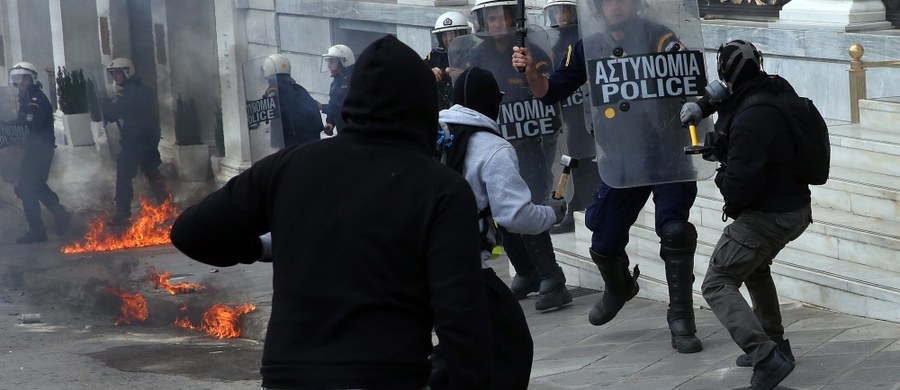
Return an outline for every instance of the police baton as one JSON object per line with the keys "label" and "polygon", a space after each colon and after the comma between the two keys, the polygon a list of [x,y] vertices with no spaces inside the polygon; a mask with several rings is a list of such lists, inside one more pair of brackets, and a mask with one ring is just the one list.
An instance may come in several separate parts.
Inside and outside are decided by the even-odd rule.
{"label": "police baton", "polygon": [[[526,19],[525,0],[517,0],[516,13],[516,19],[515,21],[516,29],[515,33],[516,37],[516,43],[519,48],[524,48],[527,34]],[[525,72],[525,67],[521,67],[516,69],[521,73]]]}

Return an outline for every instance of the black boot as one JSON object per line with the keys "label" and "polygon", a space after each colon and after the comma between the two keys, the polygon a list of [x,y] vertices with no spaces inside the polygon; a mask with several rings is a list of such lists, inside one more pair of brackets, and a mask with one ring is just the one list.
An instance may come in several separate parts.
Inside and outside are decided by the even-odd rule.
{"label": "black boot", "polygon": [[41,231],[30,230],[21,237],[15,240],[17,244],[27,244],[40,242],[44,242],[48,240],[46,233]]}
{"label": "black boot", "polygon": [[795,366],[795,364],[787,359],[776,347],[766,358],[755,366],[751,381],[751,390],[769,390],[773,389],[787,377],[791,373]]}
{"label": "black boot", "polygon": [[535,272],[530,275],[525,276],[517,273],[513,278],[510,285],[510,288],[518,300],[525,299],[531,292],[540,292],[541,280],[537,273]]}
{"label": "black boot", "polygon": [[557,266],[557,273],[551,277],[541,280],[538,300],[535,304],[535,309],[541,311],[560,307],[572,302],[572,297],[565,285],[566,280],[563,272],[561,268]]}
{"label": "black boot", "polygon": [[665,262],[666,276],[668,285],[670,302],[667,317],[670,329],[672,347],[677,349],[678,353],[694,353],[702,350],[702,343],[696,336],[696,329],[692,303],[693,259],[693,255],[668,255],[664,258]]}
{"label": "black boot", "polygon": [[592,308],[589,315],[589,322],[596,326],[603,325],[614,318],[627,301],[631,300],[639,291],[639,287],[636,281],[640,274],[639,268],[635,265],[633,276],[623,264],[622,258],[599,255],[592,250],[590,252],[593,262],[597,265],[605,284],[603,296]]}
{"label": "black boot", "polygon": [[60,206],[51,210],[54,220],[55,231],[56,235],[61,236],[65,234],[69,230],[71,221],[71,214],[68,212],[60,205]]}
{"label": "black boot", "polygon": [[[772,337],[770,339],[778,344],[777,348],[782,354],[785,358],[791,362],[795,362],[795,358],[792,353],[789,341],[790,340],[784,339],[781,337]],[[736,361],[736,365],[740,367],[752,367],[752,361],[748,354],[742,354],[737,357]]]}

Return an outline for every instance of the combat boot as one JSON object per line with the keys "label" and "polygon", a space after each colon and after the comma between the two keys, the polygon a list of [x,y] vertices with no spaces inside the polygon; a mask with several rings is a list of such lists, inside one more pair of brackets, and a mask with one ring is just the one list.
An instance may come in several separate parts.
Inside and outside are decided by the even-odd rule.
{"label": "combat boot", "polygon": [[623,258],[603,256],[591,250],[590,255],[600,272],[605,284],[603,296],[594,305],[589,314],[589,322],[597,327],[612,320],[622,308],[626,302],[632,299],[639,291],[637,280],[640,274],[639,268],[635,266],[633,275],[628,271],[627,266],[623,266]]}
{"label": "combat boot", "polygon": [[16,240],[16,244],[27,244],[40,242],[44,242],[48,240],[48,238],[45,232],[30,230],[21,237]]}
{"label": "combat boot", "polygon": [[[772,337],[770,339],[778,344],[777,348],[782,354],[785,358],[791,362],[795,362],[795,358],[791,350],[790,344],[788,339],[784,339],[781,337]],[[752,361],[748,354],[742,354],[737,357],[736,361],[736,365],[740,367],[752,367]]]}
{"label": "combat boot", "polygon": [[565,284],[566,280],[561,268],[557,267],[558,271],[556,274],[548,278],[541,280],[540,285],[540,289],[538,299],[534,306],[537,311],[542,311],[560,307],[572,302],[572,297]]}
{"label": "combat boot", "polygon": [[795,364],[787,359],[776,347],[767,357],[756,365],[751,380],[751,390],[770,390],[775,388],[791,373],[795,366]]}
{"label": "combat boot", "polygon": [[672,347],[677,349],[678,353],[694,353],[702,350],[702,343],[696,336],[696,328],[692,302],[693,260],[693,255],[669,255],[664,258],[670,303],[667,313],[667,319],[670,330]]}
{"label": "combat boot", "polygon": [[525,276],[517,273],[512,279],[510,286],[510,288],[513,292],[516,298],[519,300],[525,299],[531,292],[540,292],[541,279],[535,271],[533,274]]}
{"label": "combat boot", "polygon": [[57,208],[51,210],[54,220],[54,224],[55,228],[54,232],[59,236],[63,235],[69,230],[71,221],[71,214],[64,209],[61,205]]}

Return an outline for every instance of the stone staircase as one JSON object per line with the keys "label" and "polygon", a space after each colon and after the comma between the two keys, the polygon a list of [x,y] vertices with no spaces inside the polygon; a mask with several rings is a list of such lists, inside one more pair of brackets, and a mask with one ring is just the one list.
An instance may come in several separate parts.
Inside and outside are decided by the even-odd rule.
{"label": "stone staircase", "polygon": [[[831,177],[824,186],[811,186],[814,222],[801,237],[787,246],[773,262],[773,277],[783,299],[797,301],[845,313],[900,323],[900,97],[860,101],[860,124],[830,124],[832,151]],[[648,203],[631,230],[631,240],[627,250],[633,264],[639,264],[642,272],[640,297],[668,301],[663,262],[658,256],[659,244],[654,230],[652,201]],[[695,265],[695,305],[707,307],[699,292],[710,256],[726,223],[721,220],[722,197],[712,181],[699,182],[699,192],[691,214],[691,221],[698,229],[699,239]],[[589,257],[590,233],[583,225],[583,214],[579,213],[576,233],[553,236],[558,258],[563,267],[570,285],[602,289],[603,282]]]}

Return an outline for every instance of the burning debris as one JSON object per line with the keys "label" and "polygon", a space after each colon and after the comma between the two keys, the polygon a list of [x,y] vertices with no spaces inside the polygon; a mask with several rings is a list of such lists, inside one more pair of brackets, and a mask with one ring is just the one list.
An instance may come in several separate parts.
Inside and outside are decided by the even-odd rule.
{"label": "burning debris", "polygon": [[[209,335],[220,339],[229,338],[236,338],[240,336],[241,332],[238,326],[240,318],[244,315],[255,310],[256,306],[252,304],[245,304],[232,307],[222,304],[215,304],[203,313],[202,320],[199,326],[194,326],[190,320],[186,317],[176,319],[175,325],[188,329],[202,331]],[[188,306],[182,306],[181,311],[186,312]]]}
{"label": "burning debris", "polygon": [[112,286],[108,286],[103,291],[108,294],[118,296],[121,300],[120,316],[113,325],[118,326],[123,323],[130,324],[134,321],[146,321],[149,315],[148,307],[145,298],[139,293],[130,293],[118,287]]}
{"label": "burning debris", "polygon": [[131,225],[122,233],[116,233],[107,229],[105,217],[98,217],[89,223],[89,232],[85,235],[83,243],[76,242],[62,248],[62,252],[67,254],[104,251],[168,244],[171,226],[177,216],[177,212],[171,194],[162,204],[157,206],[147,199],[140,198],[141,209],[137,217],[132,219]]}
{"label": "burning debris", "polygon": [[170,283],[171,272],[157,272],[154,267],[147,268],[147,278],[153,283],[155,288],[160,288],[165,290],[174,295],[189,293],[205,289],[205,287],[198,283],[184,282],[180,282],[174,285]]}

